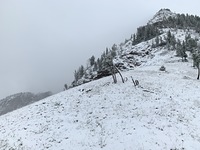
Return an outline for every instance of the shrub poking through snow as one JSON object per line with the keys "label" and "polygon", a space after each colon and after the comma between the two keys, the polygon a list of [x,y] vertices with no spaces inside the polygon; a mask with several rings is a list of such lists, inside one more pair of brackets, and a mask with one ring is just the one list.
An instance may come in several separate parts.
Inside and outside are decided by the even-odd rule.
{"label": "shrub poking through snow", "polygon": [[166,70],[165,66],[161,66],[159,70],[162,71],[166,71]]}
{"label": "shrub poking through snow", "polygon": [[131,75],[132,82],[133,82],[135,87],[139,85],[139,81],[138,80],[134,80],[132,76]]}

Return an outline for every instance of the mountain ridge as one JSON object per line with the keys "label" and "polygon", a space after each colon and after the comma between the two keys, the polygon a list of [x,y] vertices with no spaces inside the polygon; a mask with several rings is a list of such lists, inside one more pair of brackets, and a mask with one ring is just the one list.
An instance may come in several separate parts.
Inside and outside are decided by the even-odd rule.
{"label": "mountain ridge", "polygon": [[[160,46],[164,46],[172,50],[172,49],[177,51],[177,56],[181,57],[186,54],[185,51],[193,51],[192,53],[196,52],[197,43],[199,42],[200,24],[200,17],[192,15],[178,14],[172,13],[170,9],[160,9],[154,16],[150,21],[155,21],[152,23],[148,23],[145,25],[137,28],[137,32],[131,35],[131,38],[127,39],[119,45],[115,44],[110,48],[106,48],[106,49],[99,58],[95,59],[94,55],[87,61],[90,62],[87,66],[82,65],[75,71],[74,76],[74,80],[71,85],[67,86],[65,85],[66,89],[76,86],[98,79],[112,74],[110,70],[110,66],[114,64],[120,71],[126,70],[130,70],[142,64],[144,62],[139,62],[136,57],[144,57],[148,55],[152,58],[151,51],[152,49]],[[139,53],[135,51],[128,53],[123,53],[126,52],[126,49],[132,49],[132,47],[146,41],[151,42],[148,48]],[[175,38],[176,32],[173,31],[179,31],[179,29],[181,33],[183,29],[185,37],[179,38]],[[190,34],[198,36],[191,38]],[[123,56],[123,59],[119,58]],[[173,35],[170,34],[173,32]],[[155,19],[160,18],[162,19]]]}
{"label": "mountain ridge", "polygon": [[0,116],[15,110],[31,104],[47,97],[51,96],[53,94],[50,92],[46,92],[35,94],[34,94],[30,92],[20,92],[22,93],[18,93],[8,96],[7,97],[0,100]]}
{"label": "mountain ridge", "polygon": [[[116,149],[114,150],[151,149],[158,150],[162,149],[181,150],[197,150],[200,146],[199,138],[200,131],[199,127],[200,113],[200,99],[199,90],[200,86],[199,82],[196,78],[197,72],[195,67],[198,61],[194,59],[193,55],[198,51],[199,35],[198,30],[192,27],[197,22],[189,23],[191,28],[185,28],[187,24],[181,25],[187,18],[177,14],[177,18],[182,17],[186,19],[178,22],[176,28],[170,28],[176,25],[169,21],[174,18],[169,17],[168,20],[163,20],[171,27],[166,27],[160,22],[151,25],[147,25],[138,28],[137,34],[131,36],[131,38],[118,45],[114,44],[111,49],[107,49],[96,62],[93,56],[90,59],[90,66],[80,68],[75,74],[74,86],[60,93],[10,113],[0,116],[0,150],[19,149],[23,149],[27,150],[32,149],[61,149],[79,150],[88,149],[97,150],[101,149],[106,150]],[[119,69],[125,81],[123,82],[118,74],[116,75],[117,81],[114,83],[112,74],[107,74],[103,76],[101,71],[109,70],[111,61]],[[102,75],[98,80],[92,80],[99,75]],[[101,70],[93,69],[101,66]],[[164,70],[159,69],[164,65]],[[137,86],[135,83],[136,79],[138,82]]]}

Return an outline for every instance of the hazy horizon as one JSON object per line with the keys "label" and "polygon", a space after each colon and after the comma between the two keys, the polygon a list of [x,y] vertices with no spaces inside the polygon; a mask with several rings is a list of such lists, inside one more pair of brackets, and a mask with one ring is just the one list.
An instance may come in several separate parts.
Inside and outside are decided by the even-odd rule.
{"label": "hazy horizon", "polygon": [[200,11],[198,8],[200,2],[196,0],[192,1],[174,1],[170,0],[158,1],[153,0],[149,1],[120,0],[116,1],[112,0],[108,1],[104,0],[98,1],[87,0],[83,1],[57,0],[59,1],[51,0],[5,0],[7,1],[0,0],[0,18],[1,22],[0,27],[0,65],[1,71],[0,82],[3,86],[0,87],[0,99],[15,93],[28,91],[36,93],[40,92],[49,91],[56,93],[63,90],[65,83],[71,83],[73,79],[73,72],[81,65],[86,65],[87,60],[93,55],[98,58],[107,47],[109,48],[114,44],[119,44],[134,33],[139,26],[144,25],[162,8],[169,8],[172,12],[179,13],[186,13],[200,16]]}

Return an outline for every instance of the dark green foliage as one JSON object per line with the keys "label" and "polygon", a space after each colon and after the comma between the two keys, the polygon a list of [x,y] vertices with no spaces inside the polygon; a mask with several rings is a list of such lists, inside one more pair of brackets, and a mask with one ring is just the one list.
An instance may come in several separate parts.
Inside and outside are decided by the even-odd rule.
{"label": "dark green foliage", "polygon": [[109,51],[107,47],[106,50],[106,55],[108,55]]}
{"label": "dark green foliage", "polygon": [[200,49],[198,48],[196,52],[194,52],[192,56],[193,58],[193,66],[195,67],[196,66],[198,70],[198,74],[197,78],[199,81],[200,71]]}
{"label": "dark green foliage", "polygon": [[[114,44],[111,49],[111,53],[110,51],[111,54],[110,54],[113,59],[116,55],[117,47],[117,46],[118,45]],[[108,53],[107,57],[109,55]]]}
{"label": "dark green foliage", "polygon": [[196,40],[192,38],[191,37],[190,33],[189,35],[186,35],[185,38],[186,47],[187,51],[194,52],[194,51],[197,47],[197,40]]}
{"label": "dark green foliage", "polygon": [[[192,29],[200,33],[200,17],[192,15],[184,14],[177,14],[176,17],[171,17],[167,18],[160,22],[157,22],[153,24],[147,24],[146,26],[142,26],[138,28],[136,33],[131,35],[131,38],[127,40],[126,38],[125,42],[121,45],[125,44],[130,41],[131,41],[133,46],[144,41],[151,40],[149,39],[155,38],[155,39],[152,43],[152,48],[155,48],[160,46],[164,46],[168,48],[170,50],[176,50],[176,54],[184,60],[186,61],[187,55],[186,51],[189,51],[194,54],[193,58],[195,67],[196,66],[198,66],[200,61],[200,56],[196,54],[197,44],[197,40],[192,38],[189,34],[185,37],[185,41],[181,42],[180,40],[176,40],[175,36],[172,34],[170,30],[167,32],[167,36],[162,39],[163,38],[158,36],[162,34],[162,28],[169,28],[189,30]],[[114,65],[113,64],[112,60],[120,53],[116,44],[115,44],[110,48],[112,49],[106,48],[106,50],[102,53],[101,57],[96,60],[94,56],[92,56],[89,60],[89,64],[86,69],[85,67],[84,69],[83,64],[74,74],[75,81],[73,82],[76,83],[80,79],[87,76],[86,73],[92,76],[92,71],[98,72],[103,71],[109,71],[109,67]]]}
{"label": "dark green foliage", "polygon": [[170,41],[172,43],[170,43],[172,47],[173,51],[176,47],[176,39],[174,35],[172,35]]}
{"label": "dark green foliage", "polygon": [[[187,56],[186,51],[186,45],[184,40],[181,44],[180,40],[178,40],[176,48],[176,52],[177,56],[181,57],[182,59],[182,61],[186,61]],[[184,59],[183,60],[183,58],[184,58]]]}
{"label": "dark green foliage", "polygon": [[68,89],[68,85],[66,84],[64,84],[65,91],[66,90]]}
{"label": "dark green foliage", "polygon": [[[170,50],[174,50],[176,47],[176,42],[177,44],[175,37],[171,32],[170,29],[167,33],[167,36],[165,38],[166,43],[164,44],[166,44],[168,49]],[[162,41],[162,43],[163,43],[163,42]]]}
{"label": "dark green foliage", "polygon": [[170,30],[167,32],[167,42],[170,43],[171,43],[171,40],[172,36]]}
{"label": "dark green foliage", "polygon": [[157,35],[155,41],[156,43],[155,44],[157,48],[159,45],[160,41],[158,36]]}
{"label": "dark green foliage", "polygon": [[181,14],[177,14],[177,16],[175,17],[170,17],[166,19],[162,20],[164,21],[154,23],[154,25],[160,28],[169,28],[184,29],[188,29],[188,28],[196,30],[198,32],[200,32],[200,17],[198,16]]}
{"label": "dark green foliage", "polygon": [[78,74],[79,72],[78,76],[80,80],[83,76],[84,74],[84,68],[82,64],[80,68],[79,67],[79,71]]}
{"label": "dark green foliage", "polygon": [[181,57],[182,55],[182,45],[180,40],[178,38],[176,50],[176,55]]}
{"label": "dark green foliage", "polygon": [[86,68],[83,67],[83,65],[80,66],[78,70],[76,70],[74,74],[74,79],[75,77],[73,84],[72,82],[72,86],[77,86],[77,84],[78,80],[84,77],[84,78],[88,79],[92,79],[94,76],[93,71],[99,72],[102,71],[109,71],[110,67],[111,65],[112,67],[112,62],[113,58],[117,55],[117,50],[118,48],[116,44],[114,44],[110,50],[107,47],[106,50],[102,53],[101,57],[96,60],[95,61],[95,57],[93,55],[89,60],[89,66]]}
{"label": "dark green foliage", "polygon": [[83,65],[81,65],[78,70],[77,72],[76,69],[74,73],[75,81],[76,82],[84,76],[84,72],[85,72]]}
{"label": "dark green foliage", "polygon": [[98,70],[101,70],[102,68],[102,61],[99,57],[97,60],[97,66]]}
{"label": "dark green foliage", "polygon": [[77,82],[79,78],[78,76],[78,72],[75,70],[74,74],[75,82]]}
{"label": "dark green foliage", "polygon": [[98,62],[94,62],[94,66],[93,71],[97,71],[98,70],[97,63]]}
{"label": "dark green foliage", "polygon": [[135,45],[143,41],[146,41],[151,39],[161,34],[157,27],[153,25],[148,25],[140,27],[137,29],[136,37],[135,35],[134,35],[132,43],[132,45]]}
{"label": "dark green foliage", "polygon": [[90,59],[90,66],[93,66],[95,62],[95,57],[93,55]]}
{"label": "dark green foliage", "polygon": [[199,68],[200,58],[200,51],[199,50],[197,51],[192,54],[193,62],[193,67],[195,67],[195,65],[198,69]]}

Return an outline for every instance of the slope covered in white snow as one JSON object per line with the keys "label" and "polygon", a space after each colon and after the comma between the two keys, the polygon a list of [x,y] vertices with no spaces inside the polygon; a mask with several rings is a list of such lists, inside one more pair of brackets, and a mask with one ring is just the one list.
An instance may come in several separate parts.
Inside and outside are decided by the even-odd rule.
{"label": "slope covered in white snow", "polygon": [[[198,70],[192,67],[193,63],[191,58],[191,54],[187,50],[188,58],[188,62],[182,62],[181,58],[176,56],[176,48],[169,44],[169,34],[174,37],[175,41],[183,42],[189,34],[197,43],[200,35],[193,29],[177,29],[164,27],[159,29],[161,33],[147,40],[143,40],[133,45],[134,37],[126,42],[116,46],[116,56],[113,61],[115,65],[120,67],[125,70],[122,74],[126,82],[123,84],[118,75],[118,82],[113,85],[112,76],[105,77],[73,88],[33,104],[7,114],[0,117],[0,150],[8,150],[12,149],[19,150],[85,150],[163,150],[199,150],[200,144],[200,130],[199,126],[200,120],[200,96],[199,92],[200,84],[199,80],[196,80]],[[153,23],[174,15],[170,10],[165,9],[158,12],[150,22]],[[139,81],[139,86],[135,87],[132,81],[132,78]],[[166,71],[159,70],[162,65],[166,66]],[[161,42],[155,46],[156,38]]]}
{"label": "slope covered in white snow", "polygon": [[154,16],[148,23],[148,24],[152,24],[158,22],[160,22],[170,17],[176,17],[176,13],[171,12],[169,9],[161,9],[161,10],[157,12]]}
{"label": "slope covered in white snow", "polygon": [[[200,130],[199,126],[200,118],[200,96],[199,92],[200,84],[196,79],[196,71],[192,66],[192,62],[179,62],[180,58],[174,57],[174,52],[168,52],[164,49],[161,49],[156,52],[154,58],[144,65],[128,72],[123,72],[123,76],[129,79],[123,84],[118,76],[118,83],[113,85],[111,76],[76,87],[13,112],[0,117],[0,150],[16,149],[35,150],[41,149],[58,150],[96,150],[100,149],[107,150],[119,150],[148,149],[155,150],[168,149],[179,150],[183,149],[190,150],[198,150],[200,146]],[[135,88],[131,80],[131,76],[139,81],[140,85]],[[166,66],[166,72],[158,71],[161,65]]]}

